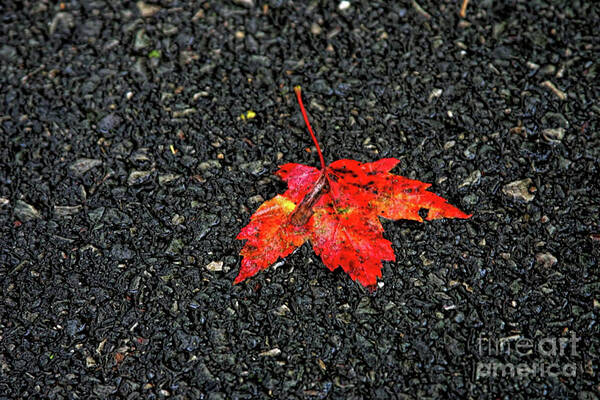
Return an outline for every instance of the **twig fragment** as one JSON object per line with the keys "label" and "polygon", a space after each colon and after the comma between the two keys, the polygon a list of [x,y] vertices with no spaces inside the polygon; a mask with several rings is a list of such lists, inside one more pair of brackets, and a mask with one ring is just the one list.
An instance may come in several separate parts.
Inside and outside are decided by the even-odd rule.
{"label": "twig fragment", "polygon": [[467,6],[469,2],[469,0],[463,0],[459,15],[460,15],[461,18],[465,18],[466,16],[466,12]]}
{"label": "twig fragment", "polygon": [[416,11],[422,16],[428,20],[431,19],[431,15],[426,11],[414,0],[412,0],[412,4]]}
{"label": "twig fragment", "polygon": [[551,81],[547,80],[543,82],[540,85],[549,89],[561,100],[566,100],[567,98],[567,94],[563,91],[557,88]]}

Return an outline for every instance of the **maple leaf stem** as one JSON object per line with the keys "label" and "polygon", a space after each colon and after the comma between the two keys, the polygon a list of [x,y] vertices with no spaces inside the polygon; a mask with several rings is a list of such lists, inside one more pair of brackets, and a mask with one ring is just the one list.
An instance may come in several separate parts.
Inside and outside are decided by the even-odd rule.
{"label": "maple leaf stem", "polygon": [[322,170],[325,171],[326,167],[325,161],[320,147],[316,137],[309,122],[307,114],[305,109],[303,103],[301,95],[301,86],[295,86],[294,89],[304,120],[309,132],[316,147],[320,160]]}
{"label": "maple leaf stem", "polygon": [[313,207],[321,197],[323,193],[327,192],[329,188],[328,180],[326,175],[323,171],[312,188],[298,205],[290,217],[291,223],[296,226],[303,226],[310,218],[314,214]]}

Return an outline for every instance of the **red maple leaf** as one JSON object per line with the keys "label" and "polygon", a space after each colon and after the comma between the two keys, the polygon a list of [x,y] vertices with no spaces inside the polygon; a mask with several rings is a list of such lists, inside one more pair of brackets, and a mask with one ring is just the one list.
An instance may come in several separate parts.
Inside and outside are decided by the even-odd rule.
{"label": "red maple leaf", "polygon": [[239,255],[243,256],[240,272],[233,283],[238,283],[264,269],[288,255],[308,240],[315,251],[330,270],[340,267],[353,279],[365,286],[374,286],[381,275],[382,261],[395,261],[395,256],[390,242],[383,237],[383,228],[378,217],[390,219],[405,219],[424,222],[418,212],[422,209],[428,209],[426,220],[445,218],[467,218],[471,217],[449,203],[443,198],[426,190],[431,185],[389,173],[400,161],[394,158],[386,158],[370,163],[363,163],[353,160],[343,159],[326,166],[321,150],[309,122],[302,102],[300,87],[296,87],[295,91],[303,116],[320,158],[321,169],[294,163],[282,165],[276,174],[288,184],[288,191],[263,203],[251,217],[249,224],[242,229],[236,239],[247,240]]}

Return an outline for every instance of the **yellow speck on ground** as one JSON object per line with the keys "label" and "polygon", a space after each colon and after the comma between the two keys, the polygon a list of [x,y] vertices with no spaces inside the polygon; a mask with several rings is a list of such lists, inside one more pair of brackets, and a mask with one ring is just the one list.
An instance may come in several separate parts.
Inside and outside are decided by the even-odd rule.
{"label": "yellow speck on ground", "polygon": [[257,114],[253,111],[252,110],[248,110],[246,113],[242,113],[240,116],[241,121],[242,120],[251,119],[255,118]]}

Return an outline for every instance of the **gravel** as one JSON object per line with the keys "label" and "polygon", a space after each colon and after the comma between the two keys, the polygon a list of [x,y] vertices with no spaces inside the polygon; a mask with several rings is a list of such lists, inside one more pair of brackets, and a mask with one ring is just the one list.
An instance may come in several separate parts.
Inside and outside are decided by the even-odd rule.
{"label": "gravel", "polygon": [[[247,1],[31,2],[28,6],[9,0],[0,5],[0,341],[0,398],[255,399],[563,398],[598,399],[600,291],[599,257],[600,165],[599,7],[592,1],[470,1],[465,19],[460,19],[458,2],[337,2]],[[239,269],[241,242],[234,239],[261,201],[286,189],[272,173],[285,162],[319,165],[291,88],[302,85],[306,105],[328,162],[347,157],[365,162],[391,156],[402,160],[395,173],[434,184],[431,189],[473,216],[468,220],[382,222],[398,260],[385,265],[378,290],[370,294],[341,271],[329,272],[308,245],[242,284],[231,285]],[[579,342],[560,354],[483,351],[480,341],[570,339],[573,333]],[[488,376],[484,368],[490,363],[575,365],[575,375]]]}

